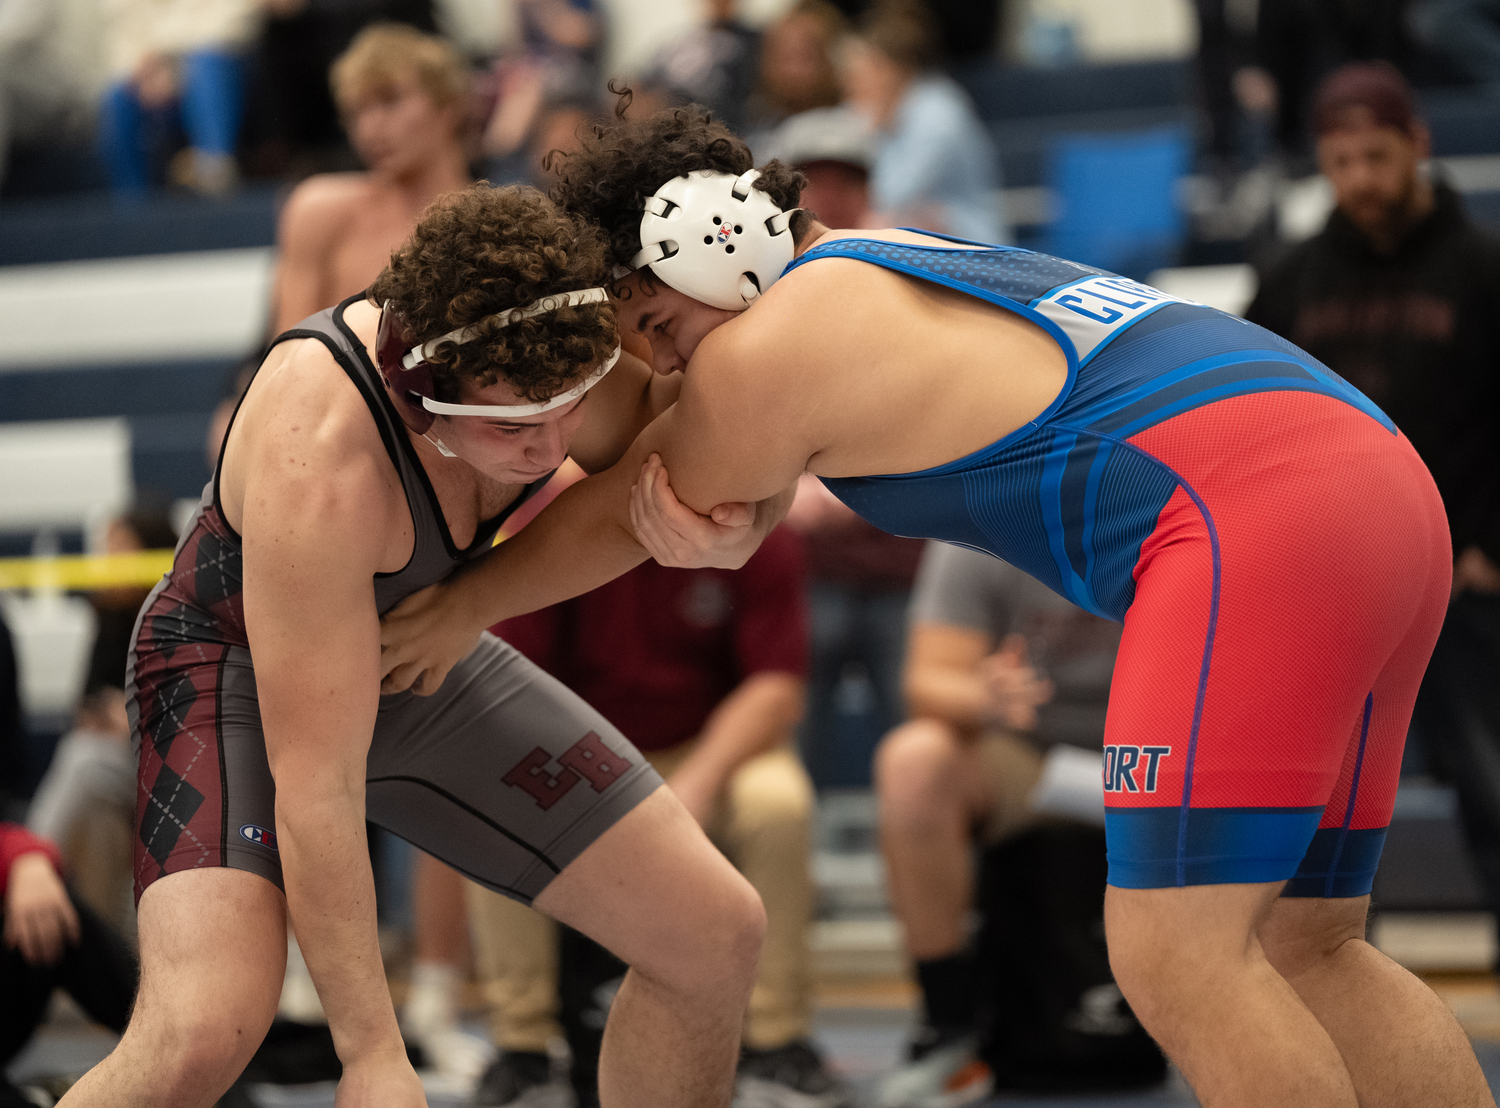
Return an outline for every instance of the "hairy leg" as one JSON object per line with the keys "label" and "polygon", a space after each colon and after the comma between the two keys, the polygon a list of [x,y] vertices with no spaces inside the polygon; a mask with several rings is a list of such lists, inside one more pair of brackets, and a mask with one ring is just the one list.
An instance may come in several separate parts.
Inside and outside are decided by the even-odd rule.
{"label": "hairy leg", "polygon": [[236,870],[215,868],[177,872],[154,882],[143,895],[139,909],[141,983],[129,1025],[113,1052],[80,1080],[60,1102],[68,1108],[206,1108],[215,1102],[238,1076],[260,1044],[275,1014],[286,959],[285,900],[279,889],[260,876]]}
{"label": "hairy leg", "polygon": [[600,1062],[600,1092],[603,1108],[723,1108],[731,1102],[743,1020],[765,929],[764,911],[753,889],[710,844],[699,827],[668,788],[659,788],[583,852],[538,897],[535,906],[601,943],[631,966],[611,1009]]}
{"label": "hairy leg", "polygon": [[972,830],[996,802],[976,742],[965,742],[951,727],[933,720],[914,720],[892,731],[882,742],[876,754],[875,773],[880,816],[880,835],[893,911],[903,925],[909,956],[918,960],[939,958],[958,952],[967,942],[965,922],[973,901],[974,877],[970,856]]}
{"label": "hairy leg", "polygon": [[1369,897],[1331,899],[1280,898],[1260,929],[1261,943],[1272,966],[1287,980],[1332,1039],[1347,1066],[1362,1108],[1492,1108],[1495,1104],[1469,1042],[1449,1009],[1425,984],[1364,941]]}
{"label": "hairy leg", "polygon": [[1270,1105],[1315,1108],[1357,1108],[1355,1085],[1335,1042],[1287,981],[1270,964],[1256,934],[1278,898],[1282,882],[1153,889],[1107,888],[1105,920],[1115,979],[1141,1022],[1180,1068],[1206,1108],[1262,1108]]}

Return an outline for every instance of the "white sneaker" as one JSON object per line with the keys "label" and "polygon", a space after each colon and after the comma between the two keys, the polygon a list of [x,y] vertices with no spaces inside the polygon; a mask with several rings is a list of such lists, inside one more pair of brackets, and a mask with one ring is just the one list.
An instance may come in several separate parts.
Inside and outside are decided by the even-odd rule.
{"label": "white sneaker", "polygon": [[993,1091],[994,1081],[990,1067],[977,1056],[975,1040],[970,1036],[931,1048],[919,1058],[906,1063],[884,1079],[877,1094],[878,1108],[955,1108],[982,1100]]}

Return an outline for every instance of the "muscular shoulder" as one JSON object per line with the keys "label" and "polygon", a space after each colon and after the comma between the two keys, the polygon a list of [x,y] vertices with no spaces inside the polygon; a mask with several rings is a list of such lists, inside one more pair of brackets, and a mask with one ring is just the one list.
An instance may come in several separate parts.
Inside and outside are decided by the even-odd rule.
{"label": "muscular shoulder", "polygon": [[294,188],[282,210],[279,223],[278,238],[283,249],[296,249],[311,243],[323,243],[337,238],[354,218],[360,205],[370,197],[369,175],[361,173],[331,173],[311,176]]}
{"label": "muscular shoulder", "polygon": [[327,350],[318,340],[302,339],[278,344],[258,374],[238,416],[226,454],[224,488],[226,510],[235,492],[243,502],[253,497],[273,502],[257,518],[275,521],[311,518],[330,529],[369,533],[373,546],[403,501],[400,481],[364,397]]}

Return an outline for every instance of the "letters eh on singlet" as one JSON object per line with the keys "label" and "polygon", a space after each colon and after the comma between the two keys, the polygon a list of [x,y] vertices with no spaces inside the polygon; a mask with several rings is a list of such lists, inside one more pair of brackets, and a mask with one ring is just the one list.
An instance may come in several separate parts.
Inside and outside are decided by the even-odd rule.
{"label": "letters eh on singlet", "polygon": [[1152,287],[1120,277],[1094,276],[1060,287],[1032,303],[1032,307],[1058,326],[1074,344],[1080,366],[1111,339],[1152,312],[1170,303],[1195,304],[1195,302],[1172,296]]}
{"label": "letters eh on singlet", "polygon": [[629,763],[608,748],[597,733],[591,731],[556,758],[557,772],[552,772],[552,754],[538,745],[502,777],[503,783],[526,791],[545,812],[581,781],[586,779],[594,790],[601,793],[618,780],[629,768]]}

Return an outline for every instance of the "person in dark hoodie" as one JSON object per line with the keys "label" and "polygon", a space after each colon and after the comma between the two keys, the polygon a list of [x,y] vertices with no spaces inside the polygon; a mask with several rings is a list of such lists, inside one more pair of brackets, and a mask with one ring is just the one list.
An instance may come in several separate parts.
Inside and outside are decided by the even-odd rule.
{"label": "person in dark hoodie", "polygon": [[1455,190],[1421,170],[1430,150],[1429,132],[1414,110],[1410,89],[1395,67],[1380,62],[1349,65],[1330,75],[1314,98],[1313,119],[1319,165],[1332,184],[1337,206],[1323,232],[1302,244],[1265,277],[1246,317],[1303,347],[1375,401],[1408,437],[1435,478],[1446,509],[1455,559],[1452,602],[1417,702],[1413,727],[1434,770],[1457,786],[1463,820],[1492,907],[1500,908],[1500,691],[1494,677],[1500,668],[1500,318],[1500,238],[1470,221]]}

